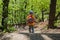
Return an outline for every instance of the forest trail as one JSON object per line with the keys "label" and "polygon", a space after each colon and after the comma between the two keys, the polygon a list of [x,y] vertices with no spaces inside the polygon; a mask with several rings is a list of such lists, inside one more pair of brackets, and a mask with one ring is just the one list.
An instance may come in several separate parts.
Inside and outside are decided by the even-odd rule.
{"label": "forest trail", "polygon": [[41,22],[35,25],[36,26],[35,31],[34,33],[29,33],[28,28],[28,25],[26,28],[28,29],[25,30],[26,29],[20,30],[20,29],[15,32],[11,33],[8,33],[1,37],[0,36],[0,40],[60,40],[60,29],[48,29],[48,30],[44,27],[49,23],[47,22]]}
{"label": "forest trail", "polygon": [[8,33],[10,34],[6,34],[1,38],[0,39],[1,40],[60,40],[60,34],[56,33],[57,34],[53,33]]}
{"label": "forest trail", "polygon": [[60,40],[60,34],[51,34],[47,33],[49,34],[45,33],[47,34],[43,33],[33,33],[31,34],[27,33],[23,33],[23,34],[28,36],[30,40]]}

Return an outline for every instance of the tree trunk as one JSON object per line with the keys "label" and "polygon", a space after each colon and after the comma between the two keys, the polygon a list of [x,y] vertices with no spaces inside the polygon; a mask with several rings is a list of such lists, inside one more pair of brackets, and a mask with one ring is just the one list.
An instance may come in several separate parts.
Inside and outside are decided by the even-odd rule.
{"label": "tree trunk", "polygon": [[3,0],[3,7],[2,18],[2,24],[3,28],[7,29],[7,22],[5,20],[7,19],[8,15],[8,8],[9,0]]}
{"label": "tree trunk", "polygon": [[42,20],[44,23],[44,11],[42,7]]}
{"label": "tree trunk", "polygon": [[56,1],[58,0],[51,0],[50,8],[49,19],[49,24],[48,28],[55,28],[54,25],[55,16],[56,10]]}

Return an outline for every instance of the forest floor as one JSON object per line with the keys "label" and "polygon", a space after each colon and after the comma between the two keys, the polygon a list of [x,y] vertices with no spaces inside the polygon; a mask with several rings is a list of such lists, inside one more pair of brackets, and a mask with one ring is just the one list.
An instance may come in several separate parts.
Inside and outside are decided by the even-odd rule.
{"label": "forest floor", "polygon": [[[44,21],[46,22],[41,22],[37,24],[36,24],[34,29],[35,33],[60,33],[60,28],[52,29],[47,29],[48,23],[48,21]],[[27,25],[25,28],[26,29],[21,30],[20,28],[18,31],[18,32],[29,33],[29,29]],[[59,27],[60,27],[60,26],[59,25]]]}
{"label": "forest floor", "polygon": [[36,28],[33,30],[36,32],[32,33],[29,33],[28,28],[28,26],[25,27],[25,29],[20,29],[20,28],[16,31],[12,33],[7,33],[3,35],[5,36],[0,37],[0,40],[60,40],[60,29],[47,29],[48,22],[41,22],[35,25]]}

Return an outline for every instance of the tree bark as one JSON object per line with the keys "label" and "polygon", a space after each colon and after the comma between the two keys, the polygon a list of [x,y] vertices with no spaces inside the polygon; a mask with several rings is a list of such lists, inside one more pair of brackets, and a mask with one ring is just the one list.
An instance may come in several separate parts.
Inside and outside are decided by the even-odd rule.
{"label": "tree bark", "polygon": [[3,7],[2,11],[3,9],[2,16],[2,24],[3,28],[7,29],[7,22],[4,21],[7,19],[8,15],[8,8],[9,0],[3,0]]}
{"label": "tree bark", "polygon": [[51,0],[50,8],[49,19],[49,24],[48,28],[55,28],[54,25],[55,16],[56,10],[56,1],[58,0]]}

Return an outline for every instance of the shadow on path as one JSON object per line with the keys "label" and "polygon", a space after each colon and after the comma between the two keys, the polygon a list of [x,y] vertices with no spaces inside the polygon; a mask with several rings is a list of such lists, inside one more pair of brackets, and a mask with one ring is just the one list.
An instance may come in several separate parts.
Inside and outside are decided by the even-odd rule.
{"label": "shadow on path", "polygon": [[29,37],[30,39],[31,40],[44,40],[44,38],[40,35],[42,34],[32,33],[20,33],[23,34]]}
{"label": "shadow on path", "polygon": [[[60,34],[48,33],[21,33],[19,34],[23,34],[29,37],[30,39],[31,40],[60,40]],[[41,36],[44,35],[46,36]]]}
{"label": "shadow on path", "polygon": [[48,33],[46,34],[44,35],[46,35],[50,38],[52,38],[54,40],[60,40],[60,34],[55,33],[57,34]]}

